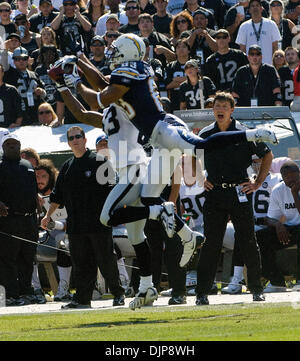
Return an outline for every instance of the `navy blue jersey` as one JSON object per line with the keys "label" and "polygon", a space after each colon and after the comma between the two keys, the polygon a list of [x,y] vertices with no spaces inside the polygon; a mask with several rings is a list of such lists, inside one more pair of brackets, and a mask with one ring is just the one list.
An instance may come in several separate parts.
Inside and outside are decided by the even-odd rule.
{"label": "navy blue jersey", "polygon": [[165,114],[161,103],[159,99],[159,95],[153,77],[154,77],[154,73],[151,67],[146,63],[142,61],[126,62],[121,64],[111,73],[110,84],[116,84],[125,86],[129,88],[125,95],[117,103],[124,108],[127,113],[130,120],[140,132],[142,134],[148,138],[150,137],[154,128],[158,121],[163,119]]}

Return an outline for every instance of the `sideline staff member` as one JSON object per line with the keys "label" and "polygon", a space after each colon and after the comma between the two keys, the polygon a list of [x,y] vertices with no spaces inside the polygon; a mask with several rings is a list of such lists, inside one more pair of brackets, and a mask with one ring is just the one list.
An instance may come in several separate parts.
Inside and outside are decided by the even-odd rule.
{"label": "sideline staff member", "polygon": [[124,290],[120,284],[116,255],[113,250],[112,232],[111,228],[103,226],[99,220],[103,205],[111,189],[110,184],[100,185],[95,178],[98,167],[104,162],[97,161],[96,155],[86,148],[86,138],[83,129],[77,126],[72,126],[67,132],[68,143],[74,155],[64,163],[57,178],[55,187],[50,195],[50,206],[45,217],[41,220],[41,226],[46,229],[52,215],[59,205],[65,205],[68,214],[66,232],[69,237],[71,258],[75,273],[76,295],[72,302],[61,308],[87,308],[91,306],[92,295],[97,276],[97,268],[98,266],[103,276],[107,280],[110,291],[114,296],[113,306],[124,305]]}
{"label": "sideline staff member", "polygon": [[[254,222],[251,193],[260,187],[268,173],[273,158],[272,151],[263,143],[246,142],[232,145],[224,148],[204,152],[205,167],[207,172],[207,179],[205,187],[207,191],[203,208],[205,242],[201,251],[197,268],[197,291],[196,305],[209,304],[207,296],[212,288],[228,219],[230,217],[235,229],[236,239],[240,246],[248,271],[248,286],[253,295],[253,301],[263,301],[262,288],[260,281],[261,270],[260,263],[260,256],[256,241],[254,230]],[[223,131],[241,130],[245,128],[231,116],[234,110],[234,99],[229,93],[219,92],[214,99],[213,108],[216,122],[201,130],[199,134],[204,139],[213,134]],[[263,160],[255,182],[248,181],[247,168],[251,165],[253,153]]]}
{"label": "sideline staff member", "polygon": [[[20,150],[21,144],[18,138],[15,134],[9,133],[3,137],[2,141],[3,155],[3,159],[0,163],[0,230],[6,233],[37,242],[38,238],[38,228],[36,211],[37,205],[37,186],[35,174],[30,162],[20,157]],[[35,299],[31,285],[34,258],[36,251],[36,244],[29,243],[12,237],[0,234],[0,285],[4,286],[6,290],[6,306],[14,306],[35,303]]]}

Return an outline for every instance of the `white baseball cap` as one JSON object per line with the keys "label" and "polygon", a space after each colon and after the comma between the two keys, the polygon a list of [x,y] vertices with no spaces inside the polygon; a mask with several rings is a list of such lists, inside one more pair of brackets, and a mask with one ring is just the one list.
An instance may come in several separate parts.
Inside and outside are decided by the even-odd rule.
{"label": "white baseball cap", "polygon": [[4,144],[6,140],[13,139],[19,142],[20,144],[20,140],[18,136],[16,135],[18,134],[12,133],[8,133],[10,134],[5,134],[2,138],[2,147],[3,145]]}

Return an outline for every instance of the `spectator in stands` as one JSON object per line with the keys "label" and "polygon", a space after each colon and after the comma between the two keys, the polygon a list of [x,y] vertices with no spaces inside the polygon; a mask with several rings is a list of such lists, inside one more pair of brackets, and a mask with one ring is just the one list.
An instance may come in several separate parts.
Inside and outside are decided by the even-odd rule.
{"label": "spectator in stands", "polygon": [[28,160],[31,164],[33,168],[36,168],[40,163],[40,157],[38,153],[35,149],[28,147],[26,148],[21,149],[20,154],[21,158],[24,159]]}
{"label": "spectator in stands", "polygon": [[[286,248],[296,244],[299,252],[300,242],[299,243],[300,230],[300,200],[299,196],[300,186],[300,174],[298,165],[293,161],[289,160],[283,164],[280,171],[283,181],[274,187],[271,196],[266,221],[268,228],[257,231],[257,239],[261,250],[262,264],[262,275],[270,281],[263,292],[278,292],[286,290],[285,281],[283,275],[279,269],[276,262],[276,251],[280,249]],[[298,257],[298,269],[296,278],[297,283],[292,290],[300,291],[299,256]],[[284,216],[284,222],[280,221]]]}
{"label": "spectator in stands", "polygon": [[90,61],[101,73],[105,75],[109,75],[111,72],[106,62],[105,51],[105,41],[102,36],[101,38],[98,34],[92,38],[91,45],[90,44],[91,54]]}
{"label": "spectator in stands", "polygon": [[159,59],[164,67],[167,61],[175,60],[175,55],[172,48],[170,41],[166,36],[155,31],[153,25],[153,20],[151,15],[145,13],[139,15],[138,23],[140,31],[140,36],[148,38],[150,45],[153,50],[153,56],[150,51],[150,57],[154,57]]}
{"label": "spectator in stands", "polygon": [[50,65],[55,63],[59,58],[59,53],[57,48],[53,45],[43,45],[40,50],[40,53],[37,60],[37,67],[35,68],[35,72],[39,79],[43,82],[46,93],[46,97],[47,101],[54,107],[56,106],[55,96],[56,90],[56,85],[48,75],[48,71],[50,67]]}
{"label": "spectator in stands", "polygon": [[224,24],[224,17],[226,12],[226,8],[224,4],[223,0],[206,0],[202,1],[202,0],[197,3],[200,3],[201,7],[202,7],[208,10],[213,14],[217,28],[222,28]]}
{"label": "spectator in stands", "polygon": [[[6,295],[6,306],[12,306],[23,305],[32,303],[34,299],[33,292],[31,285],[34,258],[36,250],[36,243],[38,239],[37,209],[38,205],[37,190],[37,185],[34,170],[30,163],[20,157],[21,142],[15,134],[11,133],[4,136],[2,140],[3,157],[1,167],[0,179],[1,183],[0,198],[0,229],[8,235],[1,235],[0,250],[0,284],[5,287]],[[30,243],[11,236],[12,235],[33,241]]]}
{"label": "spectator in stands", "polygon": [[196,11],[202,11],[205,15],[205,16],[208,20],[208,28],[214,29],[216,24],[215,19],[212,12],[205,8],[201,6],[199,6],[198,1],[199,0],[186,0],[185,5],[183,8],[184,11],[187,11],[193,18]]}
{"label": "spectator in stands", "polygon": [[170,25],[170,29],[171,41],[174,47],[179,38],[180,38],[182,33],[186,31],[191,30],[193,27],[193,19],[189,13],[185,11],[179,13],[174,16],[172,20]]}
{"label": "spectator in stands", "polygon": [[266,64],[262,62],[262,50],[260,46],[256,45],[250,45],[248,56],[249,64],[238,69],[234,78],[232,88],[232,94],[236,100],[238,106],[265,106],[282,105],[282,100],[280,86],[280,80],[276,69],[271,65]]}
{"label": "spectator in stands", "polygon": [[[235,41],[240,27],[242,23],[250,19],[251,15],[249,12],[249,0],[241,0],[231,7],[227,12],[225,16],[224,24],[224,28],[230,33],[232,44],[231,42],[230,47],[239,48],[239,45]],[[269,3],[266,1],[262,1],[263,10],[262,15],[267,18],[269,15]]]}
{"label": "spectator in stands", "polygon": [[289,106],[294,98],[294,89],[293,74],[295,69],[298,65],[300,60],[297,48],[289,47],[285,48],[285,57],[287,65],[281,67],[278,71],[280,77],[281,83],[282,100],[283,104]]}
{"label": "spectator in stands", "polygon": [[184,67],[184,71],[187,77],[187,79],[180,86],[179,92],[180,102],[180,110],[193,109],[204,109],[206,99],[214,96],[216,92],[216,88],[214,84],[210,78],[201,75],[198,65],[197,61],[193,59],[186,61]]}
{"label": "spectator in stands", "polygon": [[300,11],[300,6],[299,8],[300,3],[299,0],[288,0],[285,5],[284,14],[285,12],[285,18],[286,18],[292,21],[295,25],[299,25],[300,24],[299,20]]}
{"label": "spectator in stands", "polygon": [[39,13],[34,15],[29,18],[30,26],[30,30],[35,33],[41,33],[41,31],[45,26],[49,27],[54,19],[58,14],[58,12],[53,10],[53,8],[51,0],[39,0],[39,8],[40,12]]}
{"label": "spectator in stands", "polygon": [[[270,17],[276,24],[278,27],[281,36],[281,40],[279,40],[278,45],[279,49],[285,50],[287,47],[292,45],[292,40],[293,38],[296,34],[297,33],[295,25],[290,19],[287,19],[283,17],[284,7],[282,0],[271,0],[270,3],[270,8],[271,12]],[[293,28],[295,32],[293,34]]]}
{"label": "spectator in stands", "polygon": [[[63,0],[63,4],[60,9],[59,13],[52,22],[51,25],[52,29],[56,32],[60,46],[63,55],[70,54],[74,54],[77,50],[81,50],[86,49],[86,42],[85,42],[87,35],[90,31],[92,26],[88,19],[86,15],[80,13],[80,9],[77,3],[77,0]],[[75,42],[79,49],[73,47]]]}
{"label": "spectator in stands", "polygon": [[1,127],[8,128],[13,128],[21,126],[23,117],[22,114],[22,106],[21,104],[22,100],[17,90],[14,86],[7,84],[3,81],[4,75],[4,68],[2,64],[0,64],[0,121]]}
{"label": "spectator in stands", "polygon": [[117,15],[115,14],[111,14],[107,16],[106,21],[106,27],[107,31],[118,31],[118,30],[120,27],[120,23]]}
{"label": "spectator in stands", "polygon": [[15,48],[13,55],[14,62],[15,64],[15,68],[11,67],[5,73],[4,77],[4,81],[16,87],[19,93],[22,98],[22,106],[23,118],[22,125],[30,125],[38,123],[37,110],[38,106],[44,99],[46,95],[46,91],[44,89],[44,85],[41,80],[37,77],[35,73],[27,69],[29,56],[27,50],[22,47]]}
{"label": "spectator in stands", "polygon": [[184,67],[186,63],[190,57],[190,48],[188,43],[186,39],[179,39],[175,46],[175,51],[177,60],[172,62],[167,65],[166,72],[166,88],[168,91],[169,97],[171,101],[173,110],[180,110],[180,86],[187,78],[184,71]]}
{"label": "spectator in stands", "polygon": [[213,39],[217,31],[208,28],[208,20],[207,13],[201,10],[197,10],[193,16],[193,30],[184,32],[181,35],[181,37],[188,37],[188,42],[190,46],[191,50],[191,57],[197,59],[200,65],[202,70],[203,70],[206,59],[214,52],[217,51],[217,45],[214,39]]}
{"label": "spectator in stands", "polygon": [[26,15],[29,18],[33,15],[38,13],[38,11],[37,7],[29,4],[29,0],[16,0],[15,5],[16,3],[16,9],[12,11],[11,18],[14,20],[17,15],[22,14]]}
{"label": "spectator in stands", "polygon": [[30,23],[27,16],[24,14],[20,14],[15,17],[15,22],[18,28],[18,32],[20,36],[21,40],[21,46],[25,48],[28,52],[29,56],[31,56],[32,52],[40,47],[41,43],[41,38],[40,34],[30,31]]}
{"label": "spectator in stands", "polygon": [[144,13],[152,15],[156,13],[156,9],[152,3],[152,1],[148,0],[139,0],[140,7],[141,13],[142,14]]}
{"label": "spectator in stands", "polygon": [[295,111],[300,111],[300,74],[299,70],[300,66],[300,62],[294,70],[293,75],[294,93],[294,97],[292,102],[291,103],[290,107],[291,111],[297,112]]}
{"label": "spectator in stands", "polygon": [[105,9],[104,1],[102,0],[92,0],[88,2],[87,9],[87,17],[92,26],[92,30],[95,34],[96,25],[99,18],[103,15],[104,15]]}
{"label": "spectator in stands", "polygon": [[5,29],[5,37],[3,40],[7,39],[7,36],[12,33],[16,33],[16,29],[17,30],[15,25],[12,21],[10,17],[11,13],[12,13],[11,6],[8,2],[1,2],[0,5],[0,25],[2,25]]}
{"label": "spectator in stands", "polygon": [[285,52],[283,50],[279,49],[273,53],[272,62],[272,64],[275,68],[277,71],[283,66],[287,65],[287,63],[285,57]]}
{"label": "spectator in stands", "polygon": [[10,66],[15,67],[15,65],[13,59],[13,53],[16,48],[21,46],[21,40],[19,34],[15,33],[11,33],[7,38],[5,42],[4,43],[4,47],[6,51],[7,49],[7,65],[6,63],[6,59],[5,61],[2,54],[2,64],[4,67],[5,71],[9,69],[7,68]]}
{"label": "spectator in stands", "polygon": [[40,105],[38,109],[38,117],[40,124],[47,126],[54,127],[58,126],[59,124],[57,116],[53,108],[50,103],[45,102],[45,103],[40,104]]}
{"label": "spectator in stands", "polygon": [[281,37],[280,33],[277,26],[275,22],[269,19],[263,18],[262,14],[263,12],[263,7],[260,0],[250,0],[249,5],[249,12],[251,15],[251,19],[245,22],[240,26],[236,40],[236,43],[239,44],[240,48],[244,53],[248,54],[248,50],[251,45],[257,44],[261,46],[263,59],[263,63],[272,64],[272,58],[273,54],[278,48],[278,41],[280,41]]}
{"label": "spectator in stands", "polygon": [[212,80],[215,85],[217,90],[231,91],[232,82],[237,70],[242,66],[248,64],[248,60],[246,55],[241,50],[229,48],[230,41],[230,37],[229,32],[225,29],[221,29],[216,32],[215,39],[217,46],[218,50],[207,58],[205,66],[204,73],[207,76]]}
{"label": "spectator in stands", "polygon": [[125,6],[126,15],[128,19],[128,24],[124,25],[123,25],[119,28],[119,32],[124,33],[132,33],[137,34],[139,33],[138,18],[140,14],[140,6],[138,1],[132,0],[128,0],[125,5]]}
{"label": "spectator in stands", "polygon": [[156,8],[156,12],[153,16],[154,27],[157,32],[164,34],[164,35],[169,37],[170,35],[170,26],[173,16],[168,13],[167,12],[168,0],[154,0],[153,3],[154,7]]}
{"label": "spectator in stands", "polygon": [[57,50],[57,51],[59,58],[62,57],[62,52],[58,49],[56,39],[56,35],[52,28],[50,27],[44,27],[41,31],[41,43],[40,48],[35,50],[31,53],[31,57],[33,58],[32,71],[33,69],[34,71],[38,64],[38,59],[40,54],[40,50],[44,45],[47,46],[53,45]]}
{"label": "spectator in stands", "polygon": [[102,274],[108,282],[109,289],[114,296],[113,306],[124,305],[124,289],[120,286],[119,274],[116,260],[116,256],[113,252],[112,229],[104,226],[98,221],[104,203],[111,189],[108,184],[100,185],[96,179],[96,171],[103,163],[96,159],[96,154],[86,148],[87,139],[82,128],[75,126],[68,129],[67,136],[69,145],[73,153],[72,157],[64,163],[59,174],[54,188],[50,196],[50,207],[40,224],[45,230],[53,213],[61,204],[65,205],[68,216],[67,221],[67,232],[70,243],[70,252],[75,275],[76,294],[73,298],[72,302],[62,307],[67,309],[78,308],[90,308],[93,290],[97,275],[97,267],[99,267]]}
{"label": "spectator in stands", "polygon": [[128,23],[128,19],[124,10],[123,12],[120,7],[120,0],[107,0],[107,4],[109,8],[109,11],[100,17],[97,22],[95,31],[95,35],[98,35],[103,36],[107,30],[106,27],[106,21],[107,17],[111,14],[116,14],[118,17],[120,25],[124,25]]}
{"label": "spectator in stands", "polygon": [[111,44],[111,43],[121,35],[122,35],[121,33],[117,31],[118,32],[110,31],[106,31],[105,36],[104,34],[104,39],[106,43],[107,49]]}

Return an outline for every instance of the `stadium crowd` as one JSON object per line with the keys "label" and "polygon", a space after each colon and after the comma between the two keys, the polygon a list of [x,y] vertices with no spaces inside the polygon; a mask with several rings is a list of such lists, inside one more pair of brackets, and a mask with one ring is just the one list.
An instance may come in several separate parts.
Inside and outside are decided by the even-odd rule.
{"label": "stadium crowd", "polygon": [[[123,34],[132,33],[141,36],[146,46],[144,61],[153,67],[155,81],[165,110],[169,113],[179,110],[211,108],[217,92],[223,91],[231,93],[237,106],[289,106],[294,111],[300,111],[299,35],[300,31],[300,1],[296,0],[152,0],[54,0],[17,0],[0,3],[0,41],[1,51],[0,74],[0,126],[5,129],[27,126],[40,126],[59,127],[65,124],[79,124],[78,120],[66,105],[57,85],[48,74],[51,65],[64,56],[84,54],[105,77],[112,72],[106,60],[109,46]],[[293,233],[292,242],[299,245],[299,241],[296,237],[300,224],[298,203],[299,169],[289,159],[284,159],[274,173],[275,159],[264,184],[264,189],[254,191],[253,200],[261,201],[258,205],[253,201],[256,225],[259,226],[257,239],[260,251],[252,250],[257,260],[262,257],[262,274],[269,283],[262,286],[265,293],[286,290],[285,281],[273,261],[276,250],[290,245],[288,232]],[[197,305],[208,304],[207,294],[216,293],[216,286],[211,284],[214,278],[219,254],[214,255],[215,268],[209,271],[211,280],[204,280],[207,270],[201,274],[202,289],[197,282],[195,263],[185,268],[178,267],[183,245],[175,238],[171,248],[158,221],[148,220],[145,229],[152,253],[153,283],[159,292],[164,250],[170,289],[160,293],[171,296],[168,304],[183,304],[187,294],[197,294]],[[8,240],[7,236],[0,241],[0,284],[7,285],[6,277],[19,278],[20,284],[7,287],[6,306],[47,302],[38,275],[38,266],[32,251],[20,247],[7,267],[5,258],[9,250],[1,251]],[[203,229],[203,201],[206,193],[213,189],[209,181],[190,180],[186,178],[184,168],[188,164],[196,177],[195,164],[183,156],[182,164],[183,172],[181,186],[171,183],[164,192],[164,197],[177,205],[177,212],[185,214],[195,229]],[[68,249],[68,239],[64,240],[66,211],[59,208],[52,219],[56,222],[51,231],[62,246],[62,251],[58,252],[59,288],[53,300],[60,301],[72,300],[69,290],[74,258],[64,251]],[[45,202],[54,187],[58,171],[49,160],[40,160],[34,149],[20,150],[20,157],[28,160],[36,173],[40,207],[44,207],[44,216],[51,205]],[[123,226],[114,228],[112,233],[120,278],[125,295],[132,296],[138,292],[138,271],[127,272],[124,262],[121,239],[127,236]],[[232,280],[221,292],[232,294],[240,293],[242,289],[245,249],[240,252],[238,246],[231,245],[234,250]],[[280,183],[286,185],[284,197],[289,200],[295,213],[290,220],[290,214],[279,213],[280,188],[276,187],[277,207],[271,196],[273,187]],[[88,292],[79,300],[72,301],[70,308],[90,306],[93,291],[91,287],[86,291],[80,278],[81,292]],[[68,142],[72,150],[71,141],[86,139],[78,128],[72,128],[73,139],[68,133]],[[97,149],[107,148],[107,138],[99,131],[99,138],[95,140]],[[71,92],[87,109],[97,111],[101,109],[91,109],[74,87]],[[114,306],[125,304],[119,290],[114,293]],[[5,134],[2,143],[16,141],[21,147],[22,139],[11,139]],[[0,212],[3,219],[6,209],[0,197]],[[278,220],[282,215],[288,220],[286,229]],[[84,265],[76,263],[74,273],[79,281],[78,269]],[[95,271],[90,273],[89,282],[96,283]],[[297,275],[295,290],[300,290],[300,275]],[[107,249],[107,260],[116,261]],[[84,85],[90,86],[88,79],[82,76]],[[106,279],[110,278],[110,271],[106,269]],[[268,209],[269,201],[273,205],[269,214]],[[233,228],[229,221],[226,232]],[[7,234],[13,229],[11,225],[6,230]],[[267,206],[260,199],[262,193]],[[76,252],[82,253],[82,244]],[[13,261],[16,268],[11,274]],[[35,233],[30,239],[37,241]],[[93,260],[93,270],[98,262]],[[258,163],[254,155],[252,163]],[[96,247],[93,252],[102,252]],[[0,174],[0,185],[4,176]],[[271,235],[265,230],[272,229]]]}

